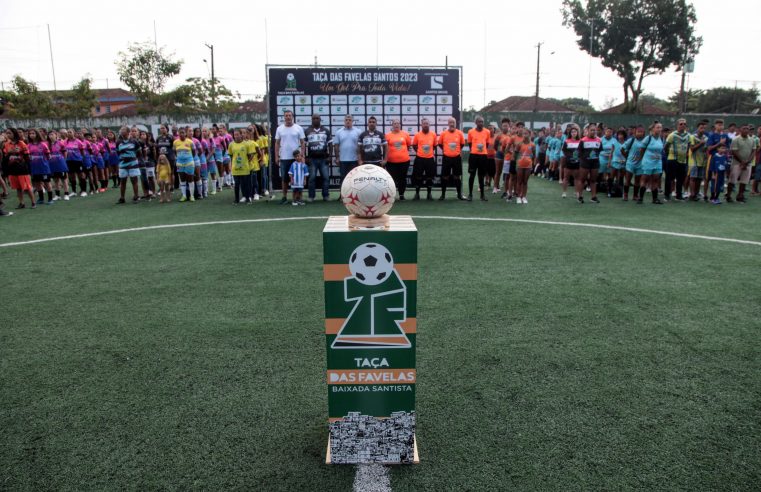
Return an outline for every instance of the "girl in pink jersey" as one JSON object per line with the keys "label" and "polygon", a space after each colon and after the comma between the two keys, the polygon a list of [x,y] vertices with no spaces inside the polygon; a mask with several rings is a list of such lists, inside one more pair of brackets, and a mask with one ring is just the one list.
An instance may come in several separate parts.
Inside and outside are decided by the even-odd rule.
{"label": "girl in pink jersey", "polygon": [[47,142],[51,156],[49,161],[55,193],[54,201],[61,199],[61,188],[64,192],[63,199],[69,201],[68,169],[65,162],[66,148],[64,142],[59,137],[57,131],[51,130],[47,135]]}

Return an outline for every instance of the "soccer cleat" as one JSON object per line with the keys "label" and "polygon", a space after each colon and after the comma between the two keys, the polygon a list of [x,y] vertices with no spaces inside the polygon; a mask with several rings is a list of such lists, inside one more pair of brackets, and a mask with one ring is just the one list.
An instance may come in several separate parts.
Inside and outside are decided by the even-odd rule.
{"label": "soccer cleat", "polygon": [[35,203],[38,204],[43,204],[44,202],[44,200],[42,199],[37,199]]}
{"label": "soccer cleat", "polygon": [[598,204],[600,203],[599,199],[597,197],[593,197],[589,200],[592,202]]}
{"label": "soccer cleat", "polygon": [[485,202],[488,201],[484,194],[482,194],[481,193],[480,200]]}
{"label": "soccer cleat", "polygon": [[66,201],[70,201],[70,199],[69,195],[64,195],[63,199]]}
{"label": "soccer cleat", "polygon": [[187,197],[184,195],[183,194],[179,201],[182,202],[183,202],[187,201]]}
{"label": "soccer cleat", "polygon": [[123,204],[125,203],[125,199],[124,198],[120,198],[116,203],[117,204]]}
{"label": "soccer cleat", "polygon": [[242,203],[246,202],[246,198],[244,197],[240,199],[239,202]]}
{"label": "soccer cleat", "polygon": [[48,205],[54,205],[55,203],[55,201],[54,200],[50,200],[46,202],[44,202]]}
{"label": "soccer cleat", "polygon": [[445,196],[443,193],[439,198],[438,200],[441,201],[445,200]]}
{"label": "soccer cleat", "polygon": [[79,196],[82,197],[87,197],[88,195],[87,193],[83,191],[84,192],[81,192]]}
{"label": "soccer cleat", "polygon": [[660,199],[656,199],[652,201],[653,204],[658,205],[662,205],[663,203]]}
{"label": "soccer cleat", "polygon": [[561,196],[562,198],[566,198],[567,197],[567,193],[565,192],[563,192]]}
{"label": "soccer cleat", "polygon": [[213,189],[212,190],[210,193],[211,195],[215,195],[217,194],[217,190]]}
{"label": "soccer cleat", "polygon": [[523,204],[528,204],[528,202],[526,198],[524,197],[522,200]]}
{"label": "soccer cleat", "polygon": [[297,206],[300,204],[296,201],[294,201],[290,204],[292,204],[292,206]]}
{"label": "soccer cleat", "polygon": [[471,202],[473,198],[472,195],[468,195],[466,199],[467,201]]}
{"label": "soccer cleat", "polygon": [[53,197],[53,201],[59,201],[61,199],[60,196],[57,195]]}
{"label": "soccer cleat", "polygon": [[264,196],[269,196],[270,194],[271,193],[267,190],[264,191]]}
{"label": "soccer cleat", "polygon": [[0,209],[0,216],[12,216],[13,214],[13,212],[8,212],[4,210]]}
{"label": "soccer cleat", "polygon": [[584,202],[584,201],[583,197],[579,196],[578,198],[577,196],[577,200],[579,204],[583,204]]}
{"label": "soccer cleat", "polygon": [[254,194],[253,199],[255,201],[259,201],[260,199],[260,195],[258,194]]}
{"label": "soccer cleat", "polygon": [[195,202],[195,198],[192,194],[189,199],[189,201],[194,202]]}
{"label": "soccer cleat", "polygon": [[288,201],[286,197],[284,197],[280,200],[279,204],[282,205],[284,205],[288,203]]}

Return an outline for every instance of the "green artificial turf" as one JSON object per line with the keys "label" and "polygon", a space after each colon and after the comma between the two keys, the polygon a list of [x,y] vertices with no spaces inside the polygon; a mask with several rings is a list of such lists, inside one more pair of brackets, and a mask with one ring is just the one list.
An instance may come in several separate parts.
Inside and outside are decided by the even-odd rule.
{"label": "green artificial turf", "polygon": [[[422,464],[391,469],[393,490],[621,490],[625,489],[754,490],[761,481],[761,326],[758,317],[761,246],[626,231],[527,223],[419,219],[417,438]],[[1,248],[0,333],[0,489],[161,489],[350,490],[355,468],[323,465],[327,440],[321,232],[325,220],[223,224],[132,232]],[[393,214],[505,218],[603,224],[761,241],[759,198],[747,204],[672,203],[659,207],[603,199],[601,205],[582,205],[561,198],[557,184],[531,180],[528,206],[508,205],[489,194],[489,203],[405,201],[394,206]],[[162,224],[344,214],[336,201],[296,207],[264,203],[233,206],[230,191],[199,203],[114,205],[115,193],[103,194],[0,218],[0,243]]]}

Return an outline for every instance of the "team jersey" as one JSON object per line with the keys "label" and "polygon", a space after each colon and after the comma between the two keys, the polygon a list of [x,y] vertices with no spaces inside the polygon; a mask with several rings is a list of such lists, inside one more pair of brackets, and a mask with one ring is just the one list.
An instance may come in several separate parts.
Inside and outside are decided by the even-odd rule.
{"label": "team jersey", "polygon": [[710,170],[712,172],[719,172],[726,171],[728,164],[728,158],[727,154],[717,154],[711,157]]}
{"label": "team jersey", "polygon": [[470,153],[474,155],[488,155],[488,149],[490,137],[490,133],[487,129],[483,128],[480,130],[473,128],[468,131],[467,138],[467,142],[470,148]]}
{"label": "team jersey", "polygon": [[72,161],[77,161],[81,162],[83,159],[84,146],[83,146],[81,141],[76,139],[68,139],[65,141],[66,153],[66,159]]}
{"label": "team jersey", "polygon": [[186,138],[183,140],[178,139],[173,142],[173,148],[176,156],[176,160],[178,165],[188,165],[193,163],[193,143],[191,139]]}
{"label": "team jersey", "polygon": [[667,156],[667,160],[676,161],[681,164],[687,164],[689,159],[689,148],[696,143],[693,136],[687,132],[681,134],[677,132],[672,132],[667,138],[665,143],[668,148]]}
{"label": "team jersey", "polygon": [[504,155],[504,149],[505,141],[510,138],[510,134],[500,133],[495,136],[494,142],[495,150],[497,150],[503,153]]}
{"label": "team jersey", "polygon": [[51,158],[63,158],[66,151],[65,143],[61,140],[57,140],[56,142],[52,144],[50,151],[51,155]]}
{"label": "team jersey", "polygon": [[580,156],[579,153],[581,140],[574,140],[567,138],[563,143],[562,147],[562,151],[567,163],[574,165],[579,163]]}
{"label": "team jersey", "polygon": [[596,137],[592,138],[588,137],[581,138],[580,163],[594,163],[598,161],[601,147],[601,140]]}
{"label": "team jersey", "polygon": [[3,171],[10,176],[20,176],[30,174],[28,163],[28,159],[29,151],[26,143],[20,140],[14,143],[8,140],[4,143],[3,150],[3,155],[6,160],[6,165]]}
{"label": "team jersey", "polygon": [[623,143],[616,138],[613,143],[613,149],[611,158],[611,162],[623,164],[626,162],[626,157],[622,154]]}
{"label": "team jersey", "polygon": [[133,139],[124,139],[120,138],[117,142],[116,148],[119,156],[119,165],[120,169],[135,169],[139,167],[138,159],[141,147],[141,143]]}
{"label": "team jersey", "polygon": [[314,126],[309,126],[305,132],[306,148],[307,157],[323,159],[329,156],[329,147],[331,140],[331,132],[327,127],[321,126],[318,128],[314,128]]}
{"label": "team jersey", "polygon": [[262,164],[265,167],[269,165],[269,161],[270,157],[269,152],[269,137],[266,135],[262,135],[259,139],[258,144],[263,153]]}
{"label": "team jersey", "polygon": [[249,157],[248,158],[249,146],[244,142],[231,142],[228,147],[228,152],[231,158],[232,170],[232,174],[235,176],[241,176],[250,174]]}
{"label": "team jersey", "polygon": [[294,161],[291,165],[288,173],[290,178],[291,184],[292,189],[303,189],[305,182],[305,178],[309,175],[308,168],[304,162]]}
{"label": "team jersey", "polygon": [[159,136],[156,140],[156,147],[159,155],[165,155],[170,162],[174,161],[175,157],[174,150],[174,142],[171,136],[167,135],[168,136]]}
{"label": "team jersey", "polygon": [[246,140],[244,142],[247,148],[247,153],[252,156],[249,161],[249,167],[251,171],[260,171],[260,165],[258,151],[259,147],[257,142],[252,140]]}
{"label": "team jersey", "polygon": [[386,141],[384,135],[376,130],[373,131],[367,130],[360,135],[358,144],[362,152],[362,157],[365,162],[380,162],[383,158],[383,145]]}
{"label": "team jersey", "polygon": [[645,152],[642,158],[642,164],[649,166],[657,166],[662,164],[662,154],[664,146],[663,138],[650,136],[645,139],[647,143],[645,148]]}
{"label": "team jersey", "polygon": [[[728,150],[730,148],[731,140],[728,134],[722,133],[710,132],[708,136],[706,144],[706,148],[713,146],[720,143],[723,138],[724,142]],[[711,156],[715,155],[718,149],[718,146],[709,152]]]}
{"label": "team jersey", "polygon": [[642,158],[640,154],[642,149],[647,145],[647,139],[650,137],[643,137],[641,140],[634,137],[630,137],[623,145],[627,157],[626,164],[630,166],[636,166],[640,164]]}
{"label": "team jersey", "polygon": [[494,159],[496,155],[495,140],[496,142],[496,135],[493,135],[489,137],[489,145],[487,149],[487,158]]}
{"label": "team jersey", "polygon": [[451,157],[456,157],[461,155],[461,150],[465,143],[465,138],[463,132],[458,129],[455,129],[451,131],[447,129],[441,133],[438,139],[438,145],[442,147],[444,156]]}
{"label": "team jersey", "polygon": [[531,168],[532,165],[535,146],[533,143],[525,143],[523,142],[516,146],[516,152],[518,155],[517,163],[519,168]]}
{"label": "team jersey", "polygon": [[429,130],[427,133],[420,131],[413,137],[412,145],[416,152],[416,156],[422,158],[430,158],[434,157],[434,151],[437,141],[437,137],[435,132]]}
{"label": "team jersey", "polygon": [[400,131],[398,132],[389,132],[385,137],[388,144],[388,154],[387,161],[390,163],[400,163],[409,162],[410,158],[408,149],[412,144],[411,139],[408,133],[404,131]]}
{"label": "team jersey", "polygon": [[613,154],[615,146],[618,142],[614,136],[609,137],[604,137],[600,139],[601,145],[599,157],[601,164],[607,164],[611,161]]}

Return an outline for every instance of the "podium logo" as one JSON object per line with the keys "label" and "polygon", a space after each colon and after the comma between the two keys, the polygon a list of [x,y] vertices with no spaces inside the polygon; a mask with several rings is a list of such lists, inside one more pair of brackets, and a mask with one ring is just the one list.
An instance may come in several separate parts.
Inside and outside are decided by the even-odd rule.
{"label": "podium logo", "polygon": [[296,89],[297,87],[295,75],[292,73],[288,73],[286,77],[286,89]]}
{"label": "podium logo", "polygon": [[443,89],[444,77],[445,76],[439,75],[434,75],[436,76],[431,76],[431,89]]}
{"label": "podium logo", "polygon": [[356,248],[349,257],[349,269],[352,275],[344,279],[344,300],[348,303],[353,302],[354,306],[341,327],[331,347],[336,349],[411,348],[411,343],[400,324],[406,320],[406,305],[407,295],[406,286],[395,269],[393,258],[388,249],[378,243],[366,243]]}

